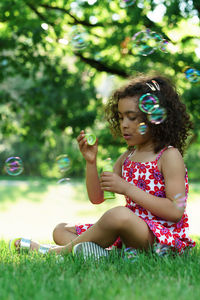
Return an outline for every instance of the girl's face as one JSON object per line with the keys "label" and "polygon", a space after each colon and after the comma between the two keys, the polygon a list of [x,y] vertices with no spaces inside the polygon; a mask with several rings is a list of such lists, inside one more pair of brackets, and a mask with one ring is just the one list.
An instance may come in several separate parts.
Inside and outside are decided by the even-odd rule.
{"label": "girl's face", "polygon": [[140,145],[144,144],[150,140],[150,135],[148,130],[148,128],[146,133],[142,135],[138,130],[138,125],[142,122],[141,117],[141,113],[138,107],[138,97],[137,96],[133,97],[127,97],[119,100],[118,105],[118,111],[120,127],[121,132],[129,147],[130,146]]}

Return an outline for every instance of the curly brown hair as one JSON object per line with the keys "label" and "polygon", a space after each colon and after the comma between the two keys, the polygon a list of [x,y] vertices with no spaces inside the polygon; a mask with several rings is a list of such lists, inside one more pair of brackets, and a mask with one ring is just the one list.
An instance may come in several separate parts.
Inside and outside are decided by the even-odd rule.
{"label": "curly brown hair", "polygon": [[[159,99],[160,106],[165,108],[167,112],[167,118],[161,124],[153,124],[147,119],[147,115],[143,112],[140,113],[141,121],[145,122],[148,126],[154,143],[154,152],[156,153],[165,147],[171,145],[178,149],[183,156],[186,145],[186,141],[191,132],[190,131],[194,128],[189,115],[186,111],[186,107],[184,103],[182,103],[174,85],[170,79],[160,75],[148,76],[140,74],[136,77],[131,79],[129,83],[115,91],[109,100],[105,108],[105,114],[106,118],[109,123],[112,134],[115,136],[121,135],[118,111],[118,104],[119,100],[128,97],[138,96],[138,100],[143,94],[150,93],[156,95]],[[146,83],[152,84],[152,80],[156,81],[160,87],[160,91],[152,91],[150,87]]]}

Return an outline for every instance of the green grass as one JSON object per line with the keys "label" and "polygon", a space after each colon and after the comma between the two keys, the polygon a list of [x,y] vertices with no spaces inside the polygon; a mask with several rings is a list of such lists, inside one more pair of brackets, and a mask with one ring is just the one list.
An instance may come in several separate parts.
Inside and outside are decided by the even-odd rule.
{"label": "green grass", "polygon": [[[8,249],[8,243],[5,241],[0,241],[0,300],[27,300],[32,299],[45,300],[58,299],[89,300],[114,299],[118,300],[131,299],[153,299],[181,300],[188,299],[200,299],[200,237],[193,237],[198,245],[190,252],[180,256],[160,258],[150,253],[141,253],[138,260],[134,263],[127,261],[115,256],[110,260],[103,260],[98,263],[94,261],[83,262],[81,259],[74,259],[71,254],[65,256],[63,262],[57,262],[56,257],[48,255],[44,257],[36,254],[23,255],[11,254]],[[59,195],[56,182],[52,182],[45,180],[30,180],[30,179],[17,185],[2,181],[0,188],[1,197],[0,202],[0,210],[6,212],[12,206],[21,201],[26,201],[33,202],[39,205],[44,199],[48,200],[48,206],[54,201],[58,201]],[[71,180],[68,191],[73,205],[85,205],[79,212],[88,216],[106,209],[115,204],[115,202],[106,202],[102,205],[94,207],[92,211],[87,206],[88,201],[85,187],[84,180]],[[189,201],[196,201],[200,192],[200,184],[190,184],[190,192]],[[16,220],[12,220],[13,227]],[[49,241],[42,241],[46,243]]]}
{"label": "green grass", "polygon": [[104,259],[98,263],[93,260],[85,262],[80,258],[75,258],[70,254],[66,255],[63,262],[58,262],[53,255],[42,256],[35,253],[29,254],[11,254],[4,240],[0,242],[0,300],[47,299],[61,299],[86,300],[114,299],[118,300],[129,299],[161,299],[178,300],[191,299],[195,300],[200,298],[200,288],[199,284],[200,280],[200,241],[196,237],[197,245],[190,253],[185,253],[181,256],[159,258],[156,254],[146,253],[141,253],[138,260],[133,263],[124,260],[114,255],[110,260]]}

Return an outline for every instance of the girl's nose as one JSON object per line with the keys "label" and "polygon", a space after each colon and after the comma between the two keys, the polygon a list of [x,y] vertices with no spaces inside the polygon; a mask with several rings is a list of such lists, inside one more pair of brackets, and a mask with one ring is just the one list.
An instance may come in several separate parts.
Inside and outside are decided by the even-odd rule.
{"label": "girl's nose", "polygon": [[128,126],[128,119],[126,118],[125,117],[122,121],[122,126],[123,128],[127,128]]}

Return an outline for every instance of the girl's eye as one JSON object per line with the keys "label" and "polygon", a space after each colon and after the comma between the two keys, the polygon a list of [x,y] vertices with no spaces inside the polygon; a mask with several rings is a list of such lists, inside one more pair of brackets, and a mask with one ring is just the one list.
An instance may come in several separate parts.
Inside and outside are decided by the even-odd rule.
{"label": "girl's eye", "polygon": [[136,120],[136,117],[130,117],[128,118],[132,121]]}

